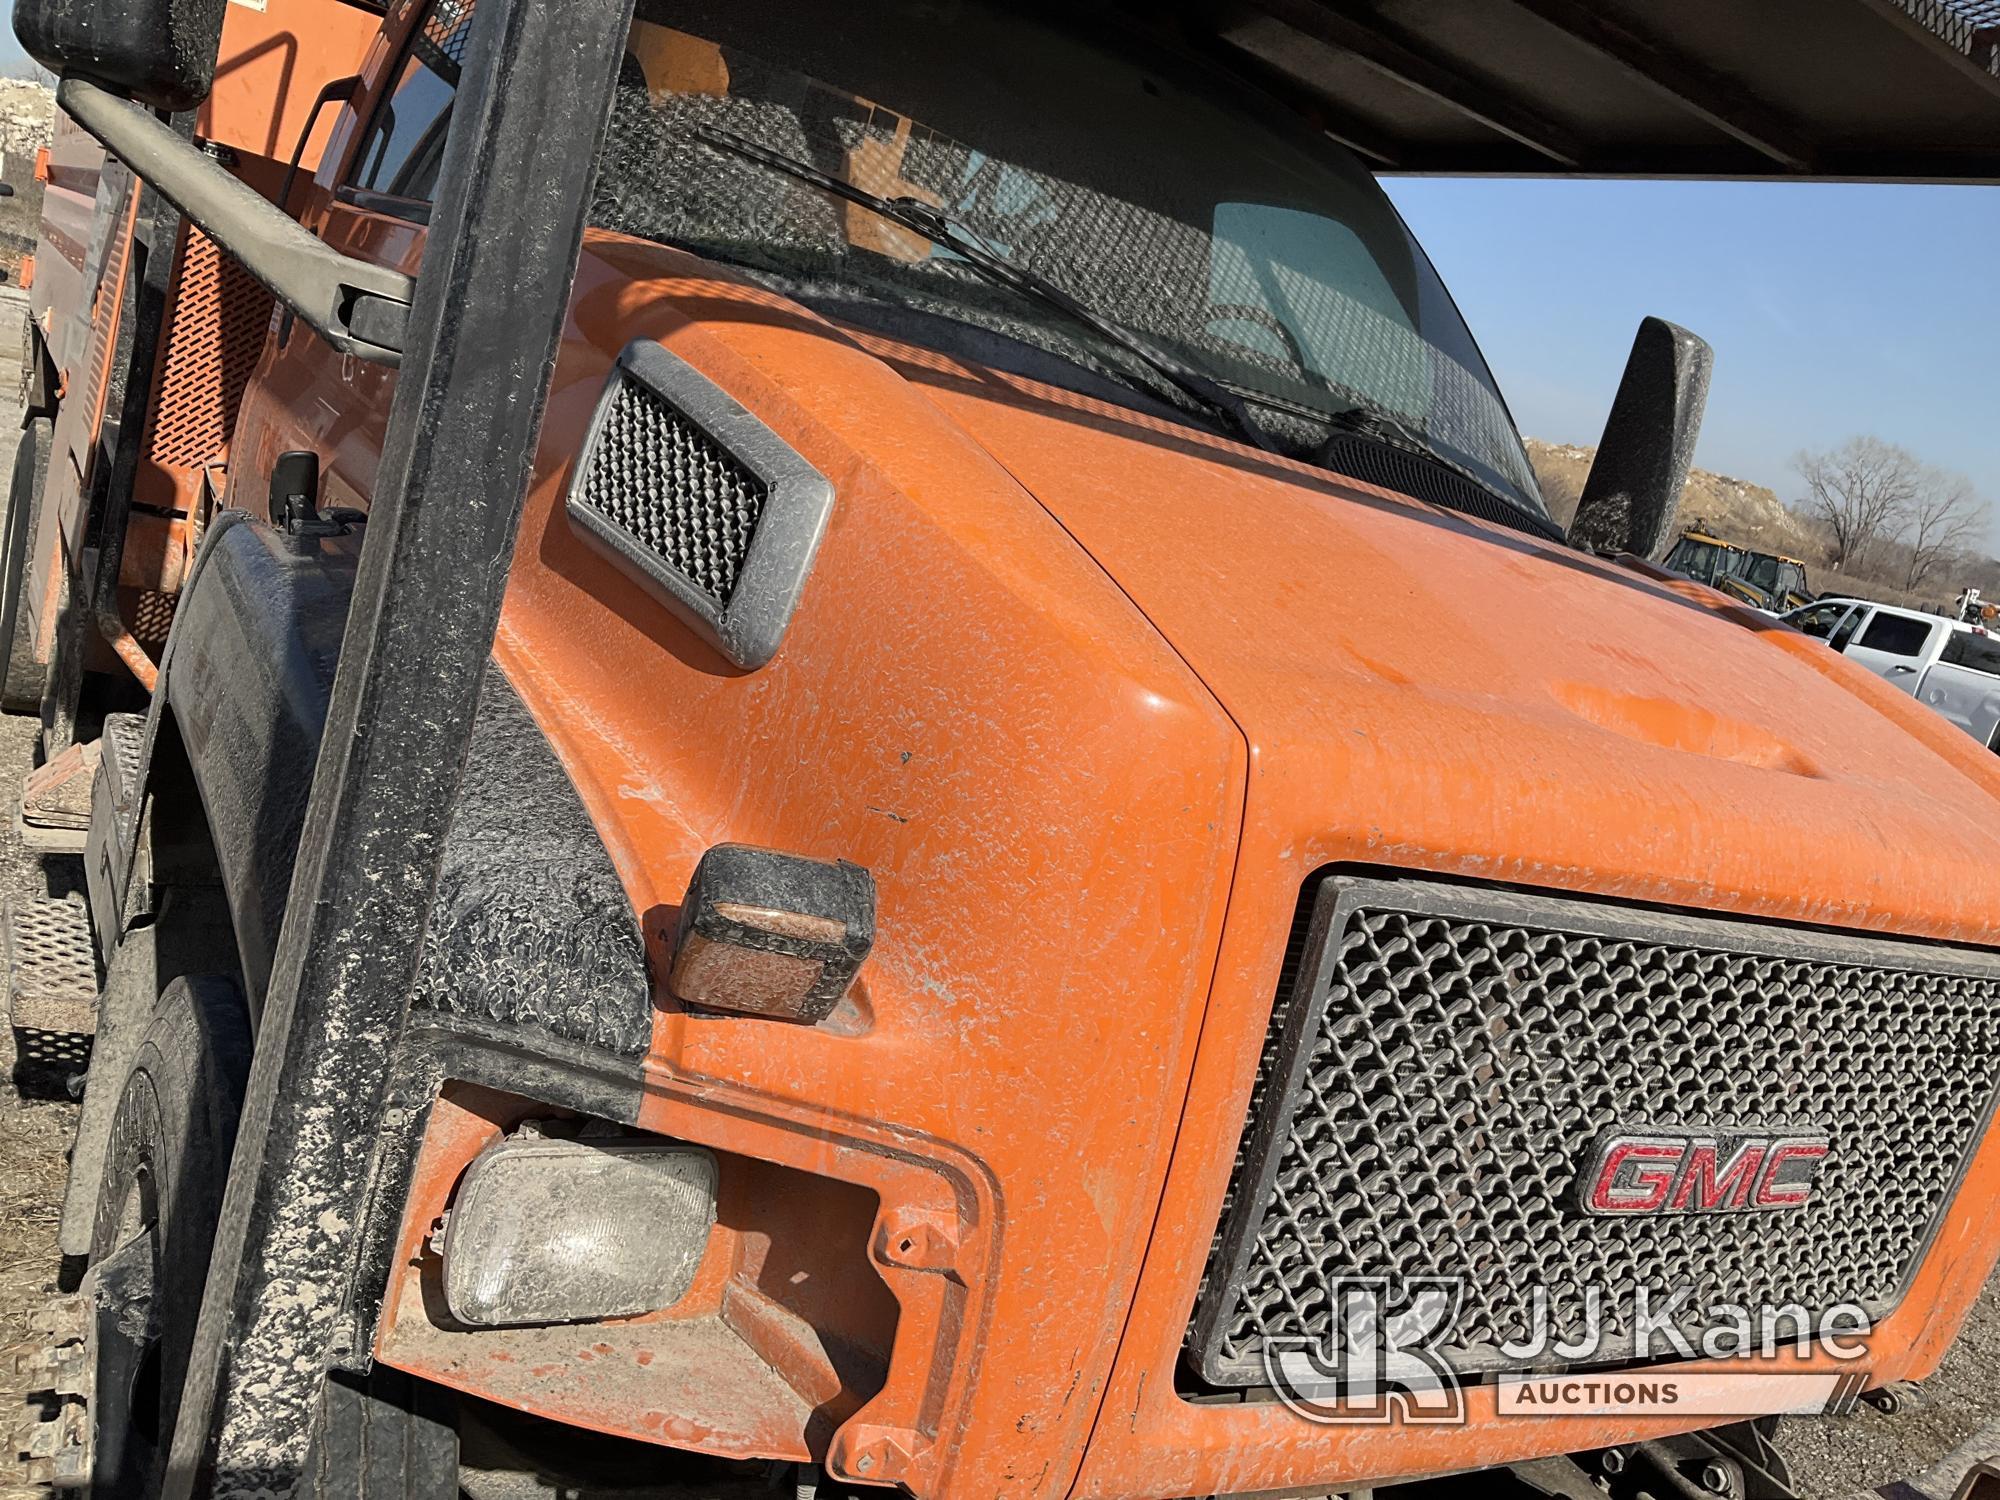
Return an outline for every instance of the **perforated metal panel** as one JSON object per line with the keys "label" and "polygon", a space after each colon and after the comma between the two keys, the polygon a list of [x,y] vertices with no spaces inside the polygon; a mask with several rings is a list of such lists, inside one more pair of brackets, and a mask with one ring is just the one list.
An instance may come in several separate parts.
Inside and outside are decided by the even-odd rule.
{"label": "perforated metal panel", "polygon": [[[1584,1333],[1583,1285],[1605,1286],[1603,1355],[1632,1351],[1631,1292],[1690,1288],[1685,1306],[1797,1302],[1816,1315],[1838,1302],[1859,1302],[1878,1315],[1898,1300],[1991,1112],[2000,1063],[2000,964],[1987,955],[1435,885],[1331,878],[1309,893],[1261,1066],[1258,1090],[1190,1340],[1202,1376],[1218,1384],[1263,1383],[1266,1339],[1327,1335],[1329,1281],[1356,1276],[1463,1278],[1463,1307],[1445,1355],[1462,1371],[1509,1367],[1500,1343],[1529,1338],[1532,1288],[1548,1288],[1553,1333],[1568,1340]],[[1780,1212],[1591,1217],[1575,1207],[1576,1180],[1593,1143],[1608,1130],[1680,1126],[1728,1131],[1784,1125],[1824,1132],[1832,1142],[1809,1204]]]}
{"label": "perforated metal panel", "polygon": [[134,636],[142,642],[163,643],[167,638],[176,612],[178,596],[147,590],[140,593],[135,610],[132,628]]}
{"label": "perforated metal panel", "polygon": [[1896,0],[1899,5],[1935,33],[1960,50],[1971,53],[1990,71],[1996,68],[1994,38],[1984,37],[1984,55],[1978,44],[1982,39],[1981,34],[2000,27],[2000,0]]}
{"label": "perforated metal panel", "polygon": [[51,899],[14,896],[0,904],[0,953],[4,953],[6,999],[14,1049],[13,1075],[17,1088],[30,1097],[61,1097],[87,1065],[96,1025],[97,978],[89,920],[81,904]]}
{"label": "perforated metal panel", "polygon": [[271,294],[197,228],[188,227],[147,453],[153,463],[169,469],[195,470],[221,456],[227,448],[245,388],[259,361],[274,306]]}
{"label": "perforated metal panel", "polygon": [[770,491],[741,461],[659,396],[636,381],[623,380],[611,400],[581,490],[584,503],[644,545],[721,607],[727,605],[734,591]]}
{"label": "perforated metal panel", "polygon": [[413,44],[413,49],[431,69],[455,88],[470,38],[475,7],[473,0],[441,0],[427,16]]}

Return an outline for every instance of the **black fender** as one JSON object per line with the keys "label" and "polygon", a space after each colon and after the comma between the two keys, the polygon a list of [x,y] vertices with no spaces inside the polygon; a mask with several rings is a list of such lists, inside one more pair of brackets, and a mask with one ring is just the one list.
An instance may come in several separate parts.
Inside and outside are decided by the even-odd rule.
{"label": "black fender", "polygon": [[[193,782],[234,930],[252,1017],[261,1017],[324,729],[360,556],[363,528],[323,537],[292,537],[238,510],[212,524],[171,631],[146,727],[139,770],[156,836],[170,798]],[[541,730],[503,674],[488,664],[467,767],[449,832],[412,1002],[427,1010],[637,1057],[651,1037],[652,1001],[639,922],[595,826]],[[144,908],[145,894],[131,889],[144,820],[135,819],[110,877],[90,897],[115,903],[118,932]]]}

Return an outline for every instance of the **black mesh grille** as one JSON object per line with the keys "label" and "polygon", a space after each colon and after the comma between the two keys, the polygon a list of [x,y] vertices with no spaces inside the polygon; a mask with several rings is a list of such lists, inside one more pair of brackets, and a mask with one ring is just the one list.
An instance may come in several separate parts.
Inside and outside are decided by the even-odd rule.
{"label": "black mesh grille", "polygon": [[1991,33],[2000,26],[2000,0],[1895,0],[1905,11],[1953,47],[1970,55],[1990,72],[2000,72],[2000,45]]}
{"label": "black mesh grille", "polygon": [[579,499],[723,607],[732,596],[769,493],[766,485],[709,436],[653,392],[625,377],[612,399],[589,460]]}
{"label": "black mesh grille", "polygon": [[1320,449],[1319,462],[1333,472],[1369,483],[1434,505],[1560,542],[1564,536],[1559,526],[1505,502],[1485,488],[1443,466],[1366,439],[1336,434]]}
{"label": "black mesh grille", "polygon": [[[1900,1295],[1991,1109],[2000,1046],[2000,964],[1913,944],[1852,940],[1634,912],[1414,883],[1330,881],[1323,939],[1316,932],[1275,1012],[1258,1090],[1190,1340],[1202,1376],[1218,1384],[1262,1384],[1265,1338],[1327,1334],[1326,1285],[1339,1276],[1462,1277],[1465,1298],[1447,1356],[1464,1371],[1508,1366],[1499,1343],[1529,1336],[1531,1286],[1548,1287],[1553,1332],[1570,1339],[1584,1332],[1583,1284],[1628,1291],[1602,1304],[1606,1357],[1632,1349],[1629,1288],[1691,1288],[1685,1306],[1796,1302],[1816,1314],[1841,1301],[1884,1312]],[[1590,1145],[1609,1129],[1782,1126],[1825,1132],[1832,1144],[1809,1204],[1781,1212],[1604,1218],[1583,1215],[1571,1202]]]}
{"label": "black mesh grille", "polygon": [[442,0],[427,17],[412,43],[412,49],[428,67],[455,89],[458,85],[465,52],[470,38],[475,0]]}

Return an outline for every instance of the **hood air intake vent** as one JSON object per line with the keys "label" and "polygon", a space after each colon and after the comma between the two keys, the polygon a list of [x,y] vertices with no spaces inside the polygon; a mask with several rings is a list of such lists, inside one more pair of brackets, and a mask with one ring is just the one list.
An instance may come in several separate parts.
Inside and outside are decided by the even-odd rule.
{"label": "hood air intake vent", "polygon": [[589,430],[566,506],[582,535],[660,599],[733,664],[751,670],[769,662],[783,639],[832,507],[831,484],[771,430],[701,373],[651,341],[639,341],[621,354]]}

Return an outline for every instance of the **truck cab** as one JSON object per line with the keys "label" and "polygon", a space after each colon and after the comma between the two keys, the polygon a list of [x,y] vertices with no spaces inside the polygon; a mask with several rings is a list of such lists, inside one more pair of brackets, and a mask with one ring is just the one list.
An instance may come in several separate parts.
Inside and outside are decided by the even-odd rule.
{"label": "truck cab", "polygon": [[1786,620],[1938,712],[1982,744],[1993,747],[2000,736],[2000,647],[1984,628],[1927,613],[1864,601],[1829,599],[1790,613]]}
{"label": "truck cab", "polygon": [[[95,540],[146,514],[184,540],[164,641],[141,641],[117,608],[118,562],[54,529],[16,589],[49,602],[44,720],[89,769],[83,1104],[62,1224],[91,1387],[73,1464],[104,1492],[242,1494],[364,1475],[393,1494],[452,1495],[485,1476],[593,1494],[611,1480],[968,1500],[1342,1492],[1491,1467],[1626,1495],[1713,1463],[1733,1493],[1783,1493],[1768,1420],[1809,1387],[1820,1404],[1933,1369],[1994,1262],[2000,910],[1984,878],[2000,814],[1993,759],[1852,663],[1656,566],[1699,424],[1706,346],[1652,319],[1615,401],[1585,548],[1550,518],[1494,378],[1431,264],[1340,131],[1253,60],[1264,22],[888,0],[811,16],[775,0],[406,0],[306,57],[321,120],[293,83],[248,115],[134,72],[121,98],[59,4],[20,0],[78,124],[104,145],[102,219],[160,229],[146,273],[178,275],[146,378],[79,387],[134,403],[114,433],[56,396],[82,443],[48,502]],[[165,451],[171,499],[135,503],[124,435],[179,430],[174,355],[204,242],[269,293],[218,426]],[[1452,1421],[1337,1388],[1350,1286],[1457,1289],[1424,1354]],[[1725,1408],[1512,1415],[1540,1330],[1564,1367],[1712,1376]],[[1628,1294],[1693,1281],[1712,1299],[1657,1350]],[[274,4],[216,10],[222,59],[255,57]],[[1726,1305],[1770,1293],[1762,1340],[1728,1342]],[[1819,1337],[1854,1312],[1869,1329],[1855,1353]]]}

